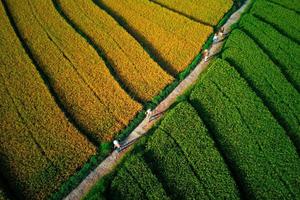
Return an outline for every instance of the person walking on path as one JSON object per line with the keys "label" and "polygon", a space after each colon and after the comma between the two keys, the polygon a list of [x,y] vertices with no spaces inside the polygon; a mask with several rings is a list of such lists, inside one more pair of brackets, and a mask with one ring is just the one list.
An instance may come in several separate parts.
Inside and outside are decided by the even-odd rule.
{"label": "person walking on path", "polygon": [[225,35],[225,31],[224,27],[221,27],[219,31],[218,32],[219,37],[223,39],[223,38],[226,34]]}
{"label": "person walking on path", "polygon": [[119,153],[121,145],[120,145],[118,140],[115,140],[113,141],[114,147],[117,151]]}
{"label": "person walking on path", "polygon": [[149,123],[151,121],[152,113],[151,109],[148,109],[145,114],[146,114],[146,117],[148,120]]}
{"label": "person walking on path", "polygon": [[218,38],[219,32],[216,32],[213,37],[213,43],[217,43],[218,42]]}
{"label": "person walking on path", "polygon": [[207,62],[209,57],[209,50],[207,49],[205,49],[203,53],[203,56],[204,62]]}

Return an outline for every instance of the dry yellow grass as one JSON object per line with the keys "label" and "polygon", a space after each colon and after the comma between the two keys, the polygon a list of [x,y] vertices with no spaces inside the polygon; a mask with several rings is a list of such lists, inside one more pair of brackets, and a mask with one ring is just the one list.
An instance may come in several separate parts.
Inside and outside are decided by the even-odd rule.
{"label": "dry yellow grass", "polygon": [[151,1],[156,2],[171,9],[197,20],[212,25],[217,25],[219,21],[224,15],[231,7],[233,4],[233,0],[195,0],[184,1],[180,0],[153,0]]}
{"label": "dry yellow grass", "polygon": [[147,101],[151,100],[153,96],[157,95],[163,88],[173,80],[173,78],[163,71],[158,64],[153,61],[136,40],[132,37],[110,16],[105,12],[97,7],[92,1],[78,0],[60,0],[58,1],[63,11],[71,21],[82,30],[85,34],[89,36],[98,48],[102,50],[113,65],[118,75],[128,88],[142,100]]}
{"label": "dry yellow grass", "polygon": [[56,10],[51,0],[46,0],[42,1],[36,0],[24,1],[20,3],[16,0],[9,0],[7,3],[18,28],[25,39],[34,56],[44,72],[50,79],[50,83],[67,109],[74,117],[78,124],[91,133],[99,140],[111,140],[117,132],[121,130],[135,115],[141,109],[141,105],[131,99],[114,79],[107,68],[105,64],[94,49],[64,20]]}
{"label": "dry yellow grass", "polygon": [[0,23],[2,27],[0,30],[0,100],[1,104],[0,109],[0,154],[1,172],[9,182],[10,186],[23,195],[25,199],[42,199],[49,195],[79,167],[83,165],[92,154],[95,154],[96,148],[73,127],[58,107],[31,61],[22,47],[7,17],[2,4],[0,4]]}
{"label": "dry yellow grass", "polygon": [[155,50],[155,55],[163,58],[176,73],[183,71],[199,52],[202,46],[213,31],[212,27],[197,23],[187,18],[166,9],[147,0],[98,0],[99,4],[103,4],[111,10],[117,15],[121,16],[135,33],[137,38],[140,38],[140,40],[150,44]]}

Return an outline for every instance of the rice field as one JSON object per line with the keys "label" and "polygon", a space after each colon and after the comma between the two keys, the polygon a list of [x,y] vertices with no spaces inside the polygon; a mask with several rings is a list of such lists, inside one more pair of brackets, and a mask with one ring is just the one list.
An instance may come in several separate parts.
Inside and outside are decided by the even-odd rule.
{"label": "rice field", "polygon": [[[195,58],[200,55],[202,47],[212,34],[214,27],[233,6],[233,1],[229,0],[222,6],[219,0],[214,0],[216,4],[195,4],[195,9],[209,10],[210,7],[218,10],[219,15],[209,12],[197,17],[203,18],[203,22],[194,20],[187,16],[148,0],[97,1],[71,0],[2,0],[0,4],[0,67],[0,140],[0,199],[47,199],[60,190],[69,191],[73,188],[64,187],[64,182],[72,182],[74,186],[77,180],[72,176],[83,171],[88,173],[96,163],[109,153],[110,142],[136,119],[152,103],[162,94],[165,88],[179,79],[191,63],[195,63]],[[144,168],[144,177],[150,181],[142,183],[144,188],[153,187],[146,195],[148,199],[158,197],[169,199],[167,194],[161,189],[161,185],[155,185],[159,182],[144,163],[140,163],[141,157],[131,160]],[[232,190],[233,197],[236,191],[229,186]],[[220,168],[225,169],[220,161]],[[128,172],[124,171],[124,178]],[[119,181],[124,181],[121,177]]]}

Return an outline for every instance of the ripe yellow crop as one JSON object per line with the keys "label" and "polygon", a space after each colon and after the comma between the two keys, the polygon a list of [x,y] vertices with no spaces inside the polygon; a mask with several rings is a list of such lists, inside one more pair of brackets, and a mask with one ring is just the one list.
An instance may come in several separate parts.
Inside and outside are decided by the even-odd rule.
{"label": "ripe yellow crop", "polygon": [[88,35],[99,49],[104,52],[105,55],[114,68],[117,74],[129,89],[138,97],[144,101],[149,101],[163,89],[168,84],[174,79],[161,69],[159,65],[153,61],[136,40],[129,34],[110,16],[104,11],[98,8],[92,1],[78,0],[59,0],[58,2],[66,16],[87,35]]}
{"label": "ripe yellow crop", "polygon": [[141,43],[153,49],[152,53],[157,57],[160,58],[169,65],[172,70],[176,73],[183,71],[199,52],[202,46],[213,31],[212,27],[195,22],[185,17],[162,7],[147,0],[99,0],[97,2],[115,15],[120,17],[125,21],[127,28],[131,30]]}
{"label": "ripe yellow crop", "polygon": [[16,35],[7,17],[2,4],[0,4],[0,23],[2,27],[0,30],[0,61],[1,65],[0,70],[0,136],[1,140],[0,145],[0,169],[3,175],[9,183],[17,192],[21,194],[27,199],[44,199],[49,195],[79,167],[83,165],[91,155],[95,154],[96,149],[66,118],[55,102],[38,72],[27,55]]}
{"label": "ripe yellow crop", "polygon": [[106,65],[93,48],[62,18],[53,5],[51,0],[40,1],[38,0],[25,1],[21,4],[16,0],[6,1],[21,34],[25,39],[35,58],[44,72],[49,77],[50,82],[59,98],[66,108],[80,125],[99,141],[106,140],[111,140],[117,132],[121,130],[135,115],[141,108],[139,104],[129,97],[115,80],[108,70]]}
{"label": "ripe yellow crop", "polygon": [[190,17],[193,19],[212,25],[217,25],[219,21],[230,8],[233,4],[232,0],[194,0],[185,1],[179,0],[150,0],[171,9]]}

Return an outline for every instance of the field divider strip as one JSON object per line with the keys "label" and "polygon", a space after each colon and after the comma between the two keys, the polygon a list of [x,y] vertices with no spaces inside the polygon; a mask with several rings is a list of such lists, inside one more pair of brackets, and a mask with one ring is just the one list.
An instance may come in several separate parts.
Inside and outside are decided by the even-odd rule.
{"label": "field divider strip", "polygon": [[43,156],[44,156],[47,161],[48,162],[53,166],[55,170],[58,170],[57,166],[54,163],[47,155],[46,152],[33,134],[30,128],[29,128],[27,123],[19,109],[15,100],[11,94],[5,83],[5,81],[2,75],[3,74],[0,74],[1,78],[2,78],[5,89],[13,104],[15,108],[17,114],[25,128],[27,129],[30,137],[33,141],[33,142],[36,146],[38,150],[41,154]]}
{"label": "field divider strip", "polygon": [[126,21],[126,20],[111,9],[99,1],[97,1],[93,0],[94,4],[104,11],[114,19],[121,27],[139,43],[150,57],[167,73],[171,76],[176,77],[176,71],[172,69],[172,68],[169,63],[165,60],[157,53],[156,54],[157,51],[153,45],[149,42],[141,35],[135,31],[134,30]]}
{"label": "field divider strip", "polygon": [[52,2],[55,8],[62,18],[79,34],[88,42],[88,44],[92,46],[92,47],[97,53],[105,63],[105,64],[110,72],[110,73],[123,90],[134,100],[141,104],[144,104],[144,101],[140,98],[139,98],[137,94],[136,94],[127,87],[118,75],[118,74],[114,68],[112,63],[108,60],[106,55],[105,54],[93,41],[87,34],[76,25],[76,23],[71,20],[64,11],[57,0],[52,0]]}
{"label": "field divider strip", "polygon": [[193,21],[207,26],[213,27],[216,25],[211,24],[195,18],[192,16],[188,15],[184,13],[169,7],[170,6],[167,6],[161,3],[151,0],[149,0],[149,1],[162,7],[175,13],[182,16],[187,18]]}
{"label": "field divider strip", "polygon": [[[209,135],[209,136],[214,142],[215,146],[217,150],[220,154],[231,176],[234,180],[240,193],[241,197],[241,199],[246,199],[247,195],[245,194],[250,194],[244,186],[245,185],[243,180],[238,176],[237,169],[235,169],[234,165],[226,155],[225,151],[222,147],[222,146],[216,137],[216,134],[214,129],[212,125],[210,125],[211,123],[203,113],[207,114],[200,103],[188,100],[192,107],[197,111],[198,115],[203,121],[204,124],[208,131]],[[195,108],[200,108],[201,110],[200,112],[199,109],[198,109]]]}
{"label": "field divider strip", "polygon": [[293,38],[282,29],[275,24],[270,22],[266,20],[262,17],[254,13],[253,15],[251,12],[252,15],[265,23],[270,25],[271,26],[280,33],[288,38],[297,44],[300,45],[300,42]]}
{"label": "field divider strip", "polygon": [[[278,123],[285,131],[297,150],[297,151],[300,156],[300,152],[298,147],[297,149],[297,145],[294,139],[291,135],[289,130],[289,126],[287,124],[282,118],[275,110],[270,104],[268,100],[266,100],[266,98],[264,94],[263,94],[255,88],[255,86],[250,82],[252,82],[242,71],[241,72],[237,66],[236,68],[236,63],[231,59],[225,59],[231,66],[235,68],[235,69],[240,75],[247,83],[251,89],[262,101],[266,108],[267,108],[274,118]],[[297,117],[294,113],[292,114],[296,117]]]}
{"label": "field divider strip", "polygon": [[59,97],[50,83],[50,81],[47,75],[46,74],[39,65],[37,61],[35,59],[29,47],[20,33],[7,5],[5,1],[7,0],[1,0],[2,3],[4,7],[5,11],[14,30],[21,44],[32,63],[35,67],[48,90],[51,95],[53,98],[56,104],[62,112],[68,121],[90,142],[91,142],[97,149],[99,145],[96,138],[92,136],[92,134],[87,130],[81,126],[79,124],[76,120],[68,110],[63,104]]}
{"label": "field divider strip", "polygon": [[[147,118],[143,119],[141,122],[121,143],[125,145],[130,143],[130,147],[119,153],[116,151],[114,151],[105,159],[93,170],[86,177],[76,188],[67,195],[64,199],[69,200],[79,200],[85,196],[85,195],[99,179],[113,171],[114,167],[122,160],[128,151],[130,151],[133,144],[135,144],[138,139],[144,135],[162,118],[163,114],[151,121]],[[176,102],[177,98],[181,95],[197,81],[198,77],[208,66],[211,60],[205,63],[202,59],[198,64],[185,79],[184,78],[171,93],[153,109],[153,114],[161,113],[169,109],[172,104]],[[251,3],[251,0],[247,0],[242,7],[241,7],[235,12],[231,16],[224,25],[225,30],[229,31],[232,25],[236,23],[240,18],[242,13],[246,10],[247,6]],[[224,43],[222,40],[222,42],[214,44],[210,47],[212,54],[221,50]]]}
{"label": "field divider strip", "polygon": [[277,59],[273,56],[272,55],[271,51],[264,47],[262,43],[258,41],[256,37],[244,28],[240,27],[239,29],[241,30],[256,43],[259,47],[259,48],[263,50],[263,51],[273,63],[277,66],[279,66],[279,68],[281,72],[285,77],[290,84],[300,93],[300,89],[297,87],[295,86],[298,85],[294,82],[289,74],[285,72],[286,67],[285,67],[277,61]]}
{"label": "field divider strip", "polygon": [[200,176],[197,172],[193,163],[188,157],[188,155],[183,149],[179,142],[171,135],[173,134],[171,134],[162,128],[160,126],[159,130],[161,130],[169,136],[167,137],[170,137],[178,147],[183,156],[186,160],[193,173],[197,179],[199,183],[203,188],[205,192],[205,194],[208,198],[213,199],[213,195],[212,197],[211,194],[207,191],[209,191],[208,188],[206,188],[202,181]]}
{"label": "field divider strip", "polygon": [[294,9],[288,7],[284,5],[283,5],[271,0],[265,0],[271,3],[275,4],[291,11],[297,12],[295,13],[300,14],[300,12]]}

